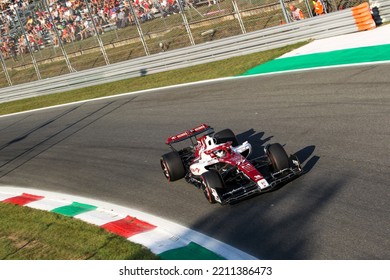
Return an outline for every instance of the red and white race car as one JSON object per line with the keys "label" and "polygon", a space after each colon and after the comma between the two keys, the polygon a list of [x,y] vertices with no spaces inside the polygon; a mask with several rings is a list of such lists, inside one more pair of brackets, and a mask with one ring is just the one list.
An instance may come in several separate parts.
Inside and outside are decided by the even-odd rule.
{"label": "red and white race car", "polygon": [[[265,155],[251,159],[252,145],[247,141],[239,145],[236,135],[228,128],[216,133],[208,124],[203,124],[194,128],[168,138],[166,143],[173,150],[163,155],[160,160],[162,170],[166,178],[170,181],[175,181],[183,178],[203,191],[209,203],[217,203],[224,204],[231,203],[255,194],[268,191],[298,176],[303,172],[298,158],[293,155],[288,156],[281,144],[277,143],[267,145],[264,149]],[[186,141],[190,141],[183,147],[178,147]]]}

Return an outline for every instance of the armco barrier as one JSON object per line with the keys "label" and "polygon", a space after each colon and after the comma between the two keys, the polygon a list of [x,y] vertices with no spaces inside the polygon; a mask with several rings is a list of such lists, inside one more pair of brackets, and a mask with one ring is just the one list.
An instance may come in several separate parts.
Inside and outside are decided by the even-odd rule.
{"label": "armco barrier", "polygon": [[353,33],[361,30],[365,30],[375,27],[375,22],[367,16],[370,9],[366,6],[361,6],[351,9],[347,9],[278,26],[223,39],[200,44],[193,46],[152,55],[89,70],[63,75],[56,77],[8,87],[0,89],[0,103],[31,97],[59,92],[131,78],[191,66],[276,48],[307,40],[318,39]]}

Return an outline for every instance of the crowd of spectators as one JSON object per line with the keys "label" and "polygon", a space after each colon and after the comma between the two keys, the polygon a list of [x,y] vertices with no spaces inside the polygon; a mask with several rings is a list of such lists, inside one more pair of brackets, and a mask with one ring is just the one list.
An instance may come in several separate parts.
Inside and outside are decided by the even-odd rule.
{"label": "crowd of spectators", "polygon": [[[92,19],[94,22],[98,33],[103,34],[105,30],[120,29],[136,23],[130,8],[129,3],[131,3],[135,14],[141,23],[147,21],[154,19],[155,15],[166,16],[178,12],[176,0],[87,0],[89,1],[81,0],[0,0],[0,21],[1,33],[0,44],[1,52],[4,58],[11,57],[15,58],[18,54],[22,54],[29,51],[27,41],[30,43],[31,51],[37,51],[45,46],[49,42],[55,46],[59,46],[59,40],[66,44],[71,42],[85,39],[96,34]],[[19,20],[25,31],[20,30]],[[90,9],[86,6],[89,2]],[[15,14],[19,10],[19,15]]]}

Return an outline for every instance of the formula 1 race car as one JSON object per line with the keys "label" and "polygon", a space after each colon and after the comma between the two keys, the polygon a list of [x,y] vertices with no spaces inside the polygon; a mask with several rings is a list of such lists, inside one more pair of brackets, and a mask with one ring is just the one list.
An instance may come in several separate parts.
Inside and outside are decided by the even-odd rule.
{"label": "formula 1 race car", "polygon": [[[163,155],[160,160],[162,170],[165,176],[170,182],[185,178],[185,180],[203,191],[205,196],[210,203],[228,204],[259,193],[269,191],[301,174],[303,170],[297,157],[293,155],[288,156],[281,144],[277,143],[267,145],[264,149],[265,155],[250,159],[252,147],[248,140],[240,145],[235,134],[229,128],[216,133],[208,124],[203,124],[194,128],[168,138],[166,144],[173,150]],[[184,147],[176,147],[185,142]]]}

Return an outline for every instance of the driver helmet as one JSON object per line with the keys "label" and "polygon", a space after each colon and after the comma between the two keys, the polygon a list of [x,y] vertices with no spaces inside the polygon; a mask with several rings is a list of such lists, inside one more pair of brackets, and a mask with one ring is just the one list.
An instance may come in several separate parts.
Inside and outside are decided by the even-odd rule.
{"label": "driver helmet", "polygon": [[225,150],[223,149],[216,151],[215,154],[218,158],[221,158],[225,156],[226,154]]}

